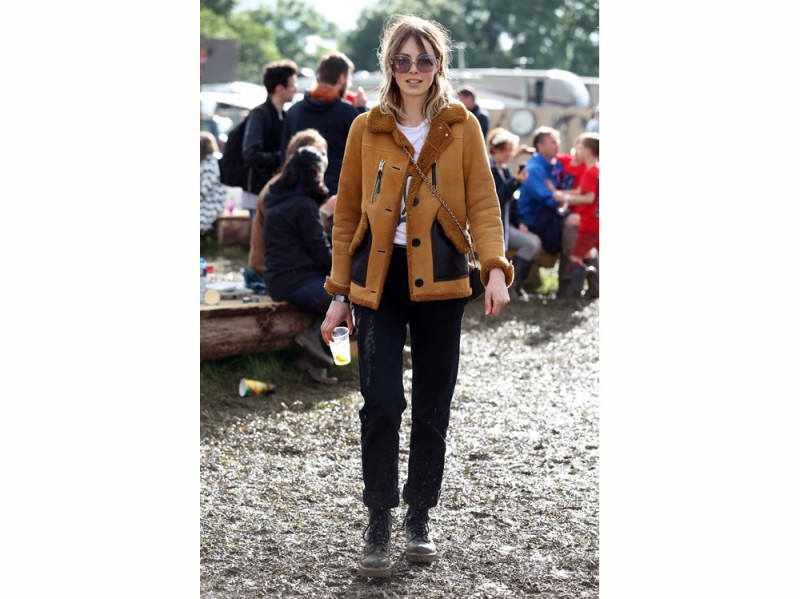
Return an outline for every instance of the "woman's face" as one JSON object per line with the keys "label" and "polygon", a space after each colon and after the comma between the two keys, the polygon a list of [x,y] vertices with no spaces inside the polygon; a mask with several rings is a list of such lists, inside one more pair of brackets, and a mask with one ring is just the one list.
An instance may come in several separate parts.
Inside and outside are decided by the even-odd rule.
{"label": "woman's face", "polygon": [[492,147],[492,152],[495,162],[501,165],[506,165],[512,156],[514,151],[514,145],[510,143],[506,143],[501,146],[497,147]]}
{"label": "woman's face", "polygon": [[407,56],[413,61],[407,73],[402,73],[397,69],[393,69],[393,75],[403,98],[421,97],[426,98],[439,66],[437,61],[434,69],[428,73],[422,72],[416,62],[420,57],[431,58],[435,61],[435,54],[432,46],[427,40],[423,38],[424,52],[420,52],[416,40],[410,36],[401,47],[396,56]]}

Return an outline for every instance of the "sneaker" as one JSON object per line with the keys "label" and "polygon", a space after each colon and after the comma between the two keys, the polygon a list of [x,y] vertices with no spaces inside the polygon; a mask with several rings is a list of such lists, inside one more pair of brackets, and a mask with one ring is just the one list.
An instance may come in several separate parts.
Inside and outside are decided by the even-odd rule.
{"label": "sneaker", "polygon": [[429,538],[429,521],[428,510],[425,508],[419,508],[409,507],[404,522],[407,543],[406,554],[408,561],[417,562],[432,562],[438,560],[438,554],[436,546]]}
{"label": "sneaker", "polygon": [[337,384],[339,378],[328,376],[326,368],[315,366],[308,358],[304,357],[297,361],[297,367],[306,372],[315,381],[322,384]]}
{"label": "sneaker", "polygon": [[374,509],[370,510],[370,517],[368,525],[363,535],[365,543],[360,556],[358,570],[359,575],[365,577],[388,577],[391,572],[390,544],[391,526],[391,513],[389,509]]}

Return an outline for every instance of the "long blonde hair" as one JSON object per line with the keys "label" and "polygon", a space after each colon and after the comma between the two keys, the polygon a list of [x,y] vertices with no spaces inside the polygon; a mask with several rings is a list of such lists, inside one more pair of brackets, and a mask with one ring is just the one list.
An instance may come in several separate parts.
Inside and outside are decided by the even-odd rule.
{"label": "long blonde hair", "polygon": [[378,56],[384,78],[379,90],[379,104],[381,112],[391,114],[397,121],[404,120],[407,116],[402,107],[402,99],[399,88],[394,78],[391,63],[392,59],[399,51],[408,38],[413,37],[420,51],[425,52],[423,40],[428,41],[431,45],[438,64],[429,93],[423,108],[424,118],[430,121],[449,104],[455,94],[449,79],[449,70],[451,57],[450,38],[448,31],[436,21],[428,20],[412,15],[395,14],[387,19],[382,34]]}

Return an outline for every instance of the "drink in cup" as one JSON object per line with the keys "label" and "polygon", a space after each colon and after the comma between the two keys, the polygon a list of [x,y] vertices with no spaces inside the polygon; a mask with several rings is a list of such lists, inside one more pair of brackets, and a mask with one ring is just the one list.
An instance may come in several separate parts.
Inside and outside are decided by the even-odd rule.
{"label": "drink in cup", "polygon": [[345,365],[351,362],[349,332],[348,327],[344,326],[340,326],[335,328],[332,334],[332,341],[330,347],[333,357],[335,365]]}

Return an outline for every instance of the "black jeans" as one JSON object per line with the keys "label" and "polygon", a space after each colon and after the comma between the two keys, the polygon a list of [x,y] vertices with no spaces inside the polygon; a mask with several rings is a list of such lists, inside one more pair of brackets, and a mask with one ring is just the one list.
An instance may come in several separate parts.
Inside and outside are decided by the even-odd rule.
{"label": "black jeans", "polygon": [[437,505],[442,481],[451,401],[458,374],[461,326],[466,300],[462,298],[442,301],[412,302],[410,298],[405,248],[395,246],[378,311],[355,305],[355,315],[361,388],[364,404],[360,412],[363,479],[364,483],[363,502],[368,507],[392,508],[399,505],[398,478],[399,431],[406,402],[403,386],[403,349],[407,323],[411,333],[412,372],[412,420],[407,481],[403,489],[403,500],[410,505],[429,508]]}

